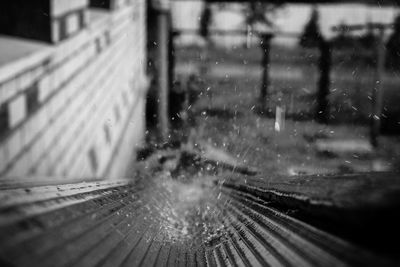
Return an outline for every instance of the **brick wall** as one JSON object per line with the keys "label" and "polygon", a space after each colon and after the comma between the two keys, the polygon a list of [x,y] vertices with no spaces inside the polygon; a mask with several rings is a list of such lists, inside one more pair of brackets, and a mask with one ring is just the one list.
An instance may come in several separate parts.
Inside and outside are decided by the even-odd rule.
{"label": "brick wall", "polygon": [[[22,179],[26,177],[55,177],[68,181],[90,177],[119,176],[123,175],[136,145],[140,144],[144,131],[144,100],[147,87],[145,75],[146,54],[145,37],[145,0],[125,1],[112,10],[88,8],[82,12],[86,15],[87,25],[81,29],[79,19],[74,13],[64,18],[65,28],[68,38],[62,38],[54,45],[37,45],[30,54],[4,64],[0,65],[0,175],[3,181]],[[24,45],[28,40],[12,40],[17,44]],[[56,13],[64,9],[60,6]],[[83,1],[71,1],[79,4]],[[2,37],[0,42],[7,40]],[[43,178],[31,178],[39,180]]]}

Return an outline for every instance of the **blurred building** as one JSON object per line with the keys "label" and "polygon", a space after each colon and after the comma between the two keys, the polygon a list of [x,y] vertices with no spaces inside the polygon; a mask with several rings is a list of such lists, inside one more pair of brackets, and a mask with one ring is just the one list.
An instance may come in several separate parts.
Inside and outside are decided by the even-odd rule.
{"label": "blurred building", "polygon": [[91,177],[122,177],[134,151],[133,147],[141,142],[144,132],[144,108],[147,83],[145,76],[146,60],[146,0],[110,0],[106,1],[86,0],[66,0],[28,1],[18,0],[3,2],[0,14],[0,94],[0,175],[3,181],[12,178],[15,182],[22,177],[42,177],[34,180],[40,181],[48,177],[58,177],[58,184],[68,177],[68,181]]}

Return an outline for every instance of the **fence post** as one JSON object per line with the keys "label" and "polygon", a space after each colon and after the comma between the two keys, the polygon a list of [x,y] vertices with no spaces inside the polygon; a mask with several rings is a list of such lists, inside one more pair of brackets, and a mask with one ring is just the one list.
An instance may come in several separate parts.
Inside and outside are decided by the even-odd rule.
{"label": "fence post", "polygon": [[332,62],[331,51],[331,47],[330,42],[322,38],[319,44],[320,54],[319,65],[320,77],[318,85],[317,98],[317,103],[316,118],[318,122],[323,123],[328,123],[329,115],[329,103],[328,99],[330,88],[329,89],[330,81],[330,75]]}
{"label": "fence post", "polygon": [[261,40],[261,46],[263,53],[262,65],[263,73],[262,82],[259,99],[261,112],[266,112],[268,97],[268,87],[270,82],[269,78],[269,67],[270,59],[271,41],[272,37],[273,39],[273,34],[270,33],[260,34]]}
{"label": "fence post", "polygon": [[372,93],[372,105],[371,128],[371,143],[374,147],[378,147],[378,137],[380,133],[381,125],[382,110],[383,106],[383,80],[384,68],[385,48],[384,39],[383,41],[384,35],[384,27],[379,27],[379,35],[377,38],[376,53],[377,59],[375,71],[375,82]]}

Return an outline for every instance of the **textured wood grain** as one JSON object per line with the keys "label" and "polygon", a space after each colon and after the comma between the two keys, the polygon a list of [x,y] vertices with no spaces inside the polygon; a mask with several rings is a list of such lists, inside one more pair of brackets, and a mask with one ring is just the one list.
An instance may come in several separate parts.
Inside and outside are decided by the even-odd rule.
{"label": "textured wood grain", "polygon": [[[202,177],[202,180],[180,182],[172,179],[167,175],[162,174],[157,177],[147,177],[132,183],[126,182],[108,183],[79,186],[63,186],[65,192],[58,196],[50,195],[58,191],[57,186],[41,188],[46,192],[41,199],[37,194],[40,188],[32,188],[26,195],[35,194],[24,201],[7,201],[14,204],[0,208],[0,218],[4,218],[13,210],[26,205],[33,208],[37,205],[46,207],[55,201],[63,204],[40,212],[22,213],[0,226],[0,261],[15,266],[273,266],[377,266],[394,265],[395,262],[387,260],[317,228],[290,216],[275,206],[273,201],[261,198],[259,192],[266,192],[271,184],[265,183],[261,187],[261,180],[255,188],[256,180],[227,180],[223,183],[215,181],[215,177]],[[310,187],[310,196],[315,196],[314,188]],[[16,196],[20,199],[22,193],[16,189]],[[4,193],[12,198],[9,190]],[[285,185],[289,187],[292,182],[288,181]],[[73,199],[84,200],[77,203]]]}

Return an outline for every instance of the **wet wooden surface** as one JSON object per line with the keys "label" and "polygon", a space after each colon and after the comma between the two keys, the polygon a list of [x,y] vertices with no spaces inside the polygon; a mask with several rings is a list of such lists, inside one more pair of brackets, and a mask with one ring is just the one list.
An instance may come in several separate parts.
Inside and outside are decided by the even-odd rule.
{"label": "wet wooden surface", "polygon": [[256,177],[248,177],[244,179],[238,175],[234,176],[230,175],[226,178],[225,182],[239,186],[243,185],[248,188],[261,189],[283,200],[285,198],[289,200],[289,198],[314,205],[329,206],[345,209],[383,208],[396,205],[400,205],[400,173],[363,173],[361,174],[323,175],[297,176],[276,176],[260,175]]}
{"label": "wet wooden surface", "polygon": [[[205,177],[183,182],[161,175],[157,177],[148,177],[133,181],[84,183],[71,185],[49,186],[2,190],[0,194],[0,259],[3,266],[230,266],[372,266],[395,265],[394,261],[387,259],[301,221],[275,206],[274,201],[260,197],[259,192],[270,190],[279,190],[293,193],[297,195],[304,194],[325,204],[331,199],[341,199],[340,205],[346,206],[350,195],[364,188],[373,188],[379,184],[367,183],[357,189],[351,189],[351,182],[328,182],[333,186],[328,189],[316,178],[289,179],[285,182],[272,181],[266,182],[256,178],[248,179],[244,177],[219,180],[214,177]],[[395,176],[385,176],[388,181]],[[372,195],[366,203],[373,202]],[[344,192],[335,193],[339,189]]]}
{"label": "wet wooden surface", "polygon": [[326,175],[280,177],[274,177],[262,175],[257,177],[248,177],[244,179],[238,176],[231,176],[222,180],[227,187],[246,192],[266,201],[270,201],[282,209],[291,210],[293,216],[306,221],[318,227],[356,243],[384,254],[393,256],[398,259],[400,255],[397,243],[400,238],[400,217],[399,213],[400,207],[400,175],[396,173],[364,173],[360,174]]}
{"label": "wet wooden surface", "polygon": [[[267,199],[262,193],[279,195],[278,191],[298,196],[309,195],[299,200],[308,202],[318,200],[325,205],[335,198],[342,207],[349,206],[350,195],[364,188],[373,188],[381,182],[363,184],[360,189],[352,188],[350,181],[341,194],[333,191],[343,188],[339,184],[347,184],[346,180],[328,183],[330,188],[321,185],[322,178],[289,178],[284,182],[273,179],[269,180],[242,176],[218,179],[205,176],[183,182],[161,173],[158,177],[144,177],[135,181],[105,182],[17,189],[5,189],[0,192],[0,199],[4,200],[0,206],[0,259],[3,266],[87,266],[367,266],[396,265],[396,263],[295,218],[286,210],[275,205],[284,198]],[[359,196],[357,201],[366,205],[374,202],[372,196],[365,199]],[[388,182],[396,176],[385,176]]]}

